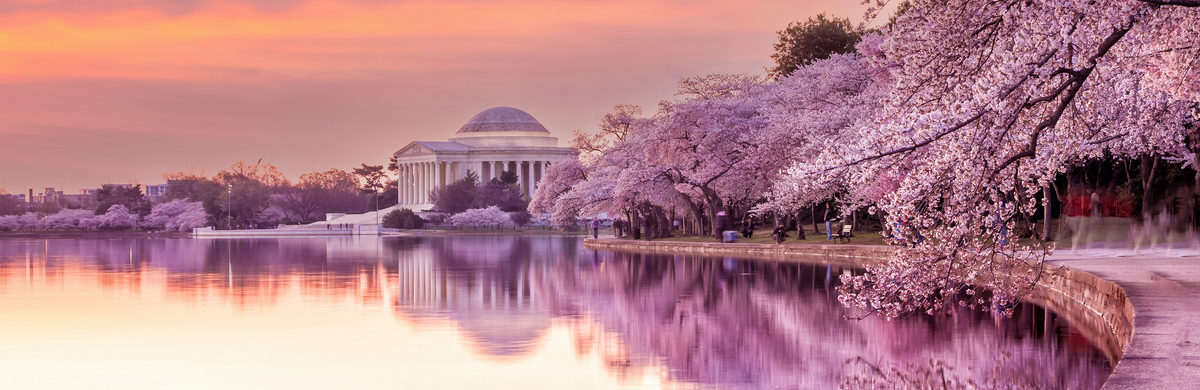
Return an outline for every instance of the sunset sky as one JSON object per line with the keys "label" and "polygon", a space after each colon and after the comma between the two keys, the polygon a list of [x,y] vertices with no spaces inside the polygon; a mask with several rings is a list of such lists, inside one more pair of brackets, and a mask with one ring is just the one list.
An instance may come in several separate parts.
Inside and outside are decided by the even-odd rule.
{"label": "sunset sky", "polygon": [[192,169],[210,175],[238,160],[270,162],[294,180],[299,173],[385,162],[391,153],[413,140],[445,140],[475,113],[494,106],[516,106],[534,115],[565,143],[574,129],[592,130],[598,117],[619,102],[652,107],[658,101],[671,96],[679,77],[712,73],[764,73],[776,35],[787,23],[825,12],[860,22],[864,8],[858,0],[794,0],[728,1],[701,0],[573,1],[460,0],[451,1],[321,0],[0,0],[0,188],[13,193],[53,186],[71,193],[105,183],[162,183],[162,173]]}

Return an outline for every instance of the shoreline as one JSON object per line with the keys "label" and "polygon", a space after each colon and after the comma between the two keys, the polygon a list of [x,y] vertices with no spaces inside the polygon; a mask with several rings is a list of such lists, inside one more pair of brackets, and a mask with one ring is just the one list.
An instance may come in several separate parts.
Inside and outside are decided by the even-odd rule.
{"label": "shoreline", "polygon": [[[1117,370],[1135,338],[1135,309],[1124,289],[1116,283],[1087,272],[1047,263],[1047,277],[1038,283],[1032,295],[1025,300],[1049,309],[1083,332],[1085,337],[1108,357],[1114,369],[1102,388],[1132,388],[1126,384],[1138,382],[1122,377],[1128,370]],[[674,241],[640,241],[609,238],[584,238],[584,246],[590,249],[629,252],[748,258],[769,261],[814,262],[860,267],[878,263],[897,249],[878,245],[835,244],[827,245],[801,244],[709,243]]]}
{"label": "shoreline", "polygon": [[61,231],[12,231],[0,232],[0,239],[50,239],[73,238],[186,238],[191,237],[191,233],[137,230],[109,231],[100,231],[65,230]]}

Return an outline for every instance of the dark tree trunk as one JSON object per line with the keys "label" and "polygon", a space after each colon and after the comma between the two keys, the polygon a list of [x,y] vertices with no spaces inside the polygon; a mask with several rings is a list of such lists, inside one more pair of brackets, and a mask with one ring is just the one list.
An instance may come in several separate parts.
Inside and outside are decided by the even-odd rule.
{"label": "dark tree trunk", "polygon": [[631,214],[630,223],[631,221],[632,235],[633,239],[641,239],[641,223],[639,219],[639,213],[635,210],[631,210],[630,216]]}
{"label": "dark tree trunk", "polygon": [[1143,156],[1141,160],[1142,197],[1142,214],[1145,216],[1149,215],[1152,202],[1151,201],[1153,181],[1156,169],[1158,165],[1158,160],[1157,156]]}
{"label": "dark tree trunk", "polygon": [[1049,241],[1051,232],[1051,220],[1052,212],[1051,207],[1052,203],[1050,197],[1049,186],[1043,188],[1043,207],[1044,215],[1042,239],[1045,241]]}
{"label": "dark tree trunk", "polygon": [[800,212],[798,209],[795,214],[796,221],[797,235],[797,239],[802,241],[806,239],[805,230],[804,232],[803,226],[800,222]]}
{"label": "dark tree trunk", "polygon": [[721,199],[715,190],[705,187],[699,187],[704,194],[708,205],[708,210],[711,227],[711,236],[718,239],[721,239],[721,228],[718,217],[718,212],[724,209]]}
{"label": "dark tree trunk", "polygon": [[811,221],[813,225],[814,229],[814,234],[820,235],[815,211],[816,207],[816,205],[815,204],[810,206],[810,213]]}
{"label": "dark tree trunk", "polygon": [[673,219],[668,219],[668,218],[664,210],[660,207],[654,207],[654,211],[659,221],[657,228],[656,238],[659,238],[671,236],[671,228],[673,224]]}

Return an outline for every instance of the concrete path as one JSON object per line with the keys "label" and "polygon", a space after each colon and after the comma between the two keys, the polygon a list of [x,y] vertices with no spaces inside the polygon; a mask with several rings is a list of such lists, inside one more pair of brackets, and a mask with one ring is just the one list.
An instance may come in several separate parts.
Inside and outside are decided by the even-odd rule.
{"label": "concrete path", "polygon": [[1124,289],[1135,310],[1133,342],[1102,389],[1200,389],[1200,259],[1195,250],[1149,251],[1140,253],[1130,250],[1083,250],[1073,253],[1069,250],[1060,250],[1048,260],[1053,264],[1063,265],[1090,273],[1118,284]]}

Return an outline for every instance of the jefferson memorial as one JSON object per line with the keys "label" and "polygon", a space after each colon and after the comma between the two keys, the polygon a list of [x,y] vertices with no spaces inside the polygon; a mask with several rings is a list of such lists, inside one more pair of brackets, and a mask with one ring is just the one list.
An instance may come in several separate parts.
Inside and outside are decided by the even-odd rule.
{"label": "jefferson memorial", "polygon": [[418,211],[434,207],[428,195],[433,188],[441,188],[466,176],[467,171],[475,172],[482,184],[500,176],[504,171],[516,171],[518,183],[527,200],[531,197],[548,166],[556,161],[576,158],[577,152],[571,148],[558,146],[558,138],[551,136],[548,130],[531,115],[519,109],[508,107],[494,107],[478,113],[459,129],[454,137],[444,142],[415,141],[394,153],[399,169],[399,183],[398,206]]}

